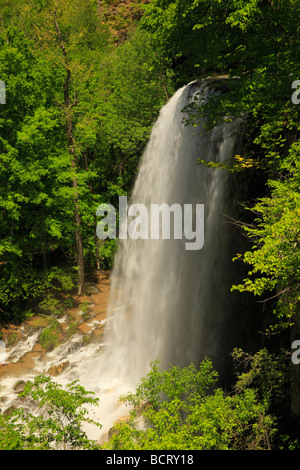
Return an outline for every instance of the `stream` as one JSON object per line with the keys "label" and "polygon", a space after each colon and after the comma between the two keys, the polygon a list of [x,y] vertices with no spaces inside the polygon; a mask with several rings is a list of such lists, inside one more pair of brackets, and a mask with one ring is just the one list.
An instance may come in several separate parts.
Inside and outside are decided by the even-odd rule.
{"label": "stream", "polygon": [[[109,273],[103,273],[98,285],[93,287],[93,293],[76,299],[80,308],[72,308],[65,311],[64,315],[57,319],[61,328],[60,344],[52,350],[46,350],[40,342],[41,334],[47,326],[43,325],[43,317],[36,316],[18,326],[10,325],[2,329],[3,341],[6,347],[4,359],[0,365],[0,409],[4,412],[8,412],[12,408],[20,406],[26,407],[18,395],[24,383],[38,375],[43,374],[52,376],[58,383],[65,385],[75,380],[79,380],[80,384],[87,390],[94,392],[95,396],[100,398],[100,407],[90,407],[89,411],[92,419],[101,423],[102,427],[100,431],[98,427],[87,424],[83,427],[89,438],[101,443],[107,439],[108,432],[114,421],[123,416],[128,414],[128,408],[119,402],[120,394],[127,393],[130,389],[120,386],[116,378],[107,378],[101,382],[101,374],[97,377],[85,374],[96,357],[100,355],[105,347],[104,338],[104,329],[107,322],[106,314],[110,293],[110,280]],[[79,305],[85,305],[84,312]],[[15,339],[10,346],[11,338]]]}

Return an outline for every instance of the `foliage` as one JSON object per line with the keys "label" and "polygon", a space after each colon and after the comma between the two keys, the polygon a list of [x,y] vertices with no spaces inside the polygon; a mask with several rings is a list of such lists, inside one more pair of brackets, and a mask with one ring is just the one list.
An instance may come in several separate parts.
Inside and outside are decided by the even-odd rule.
{"label": "foliage", "polygon": [[[233,172],[248,172],[252,178],[263,178],[267,186],[260,191],[259,198],[254,205],[247,204],[249,216],[247,221],[238,223],[253,244],[250,250],[237,256],[250,266],[248,277],[234,289],[250,292],[263,299],[269,298],[273,302],[274,320],[270,326],[270,332],[292,326],[298,313],[299,279],[298,229],[299,225],[299,117],[300,108],[292,100],[292,83],[300,77],[300,60],[298,16],[300,4],[292,0],[283,1],[235,0],[229,2],[198,0],[192,2],[175,0],[153,0],[146,8],[141,26],[151,33],[152,40],[167,63],[172,64],[179,81],[184,79],[187,72],[189,82],[193,78],[210,77],[210,87],[219,91],[200,106],[194,101],[185,110],[188,116],[187,122],[196,125],[203,117],[208,129],[225,120],[241,119],[240,133],[243,152],[232,160],[219,163],[198,161],[213,167]],[[218,80],[218,75],[225,76],[228,80]]]}
{"label": "foliage", "polygon": [[49,314],[53,316],[59,316],[63,313],[61,301],[52,294],[48,294],[39,304],[38,306],[40,310],[46,314]]}
{"label": "foliage", "polygon": [[296,143],[290,150],[290,158],[285,160],[280,166],[281,170],[281,177],[267,182],[270,188],[270,195],[259,199],[250,210],[255,214],[255,219],[252,225],[243,225],[246,235],[254,241],[252,249],[239,256],[246,263],[251,266],[247,277],[242,284],[233,287],[233,289],[250,292],[258,296],[267,295],[270,300],[277,299],[277,303],[274,310],[278,323],[270,326],[270,331],[292,325],[298,312],[299,304],[299,269],[300,263],[299,240],[300,213],[299,208],[300,204],[299,181],[299,147]]}
{"label": "foliage", "polygon": [[43,330],[40,336],[39,340],[43,348],[44,348],[48,351],[50,351],[54,349],[58,346],[60,342],[60,338],[59,337],[61,332],[61,328],[60,325],[57,320],[51,318],[50,320],[50,324],[46,327]]}
{"label": "foliage", "polygon": [[272,354],[265,347],[252,355],[243,351],[242,349],[235,348],[232,354],[236,369],[238,370],[237,379],[234,385],[235,391],[239,393],[248,388],[251,388],[255,390],[260,401],[268,401],[270,405],[274,406],[286,399],[288,391],[290,379],[289,359],[283,350],[278,354]]}
{"label": "foliage", "polygon": [[[84,260],[87,266],[107,269],[112,266],[116,246],[115,241],[98,241],[96,235],[96,209],[101,202],[117,205],[117,194],[127,194],[133,184],[139,159],[147,141],[154,119],[165,98],[165,82],[149,38],[145,31],[134,32],[140,13],[139,5],[129,5],[130,37],[116,48],[112,32],[99,16],[99,10],[94,0],[72,2],[68,0],[40,2],[33,0],[16,3],[10,0],[0,7],[0,79],[6,83],[6,104],[0,107],[0,219],[1,223],[0,262],[0,277],[1,281],[0,304],[2,319],[20,318],[30,302],[47,294],[53,271],[78,266],[77,232],[82,239]],[[72,127],[73,146],[67,139],[66,123]],[[71,101],[66,109],[66,78]],[[80,229],[74,219],[74,211],[78,212],[81,222]],[[74,168],[69,150],[74,153]],[[54,18],[60,31],[59,37]]]}
{"label": "foliage", "polygon": [[274,418],[268,414],[268,404],[266,400],[259,402],[254,389],[246,388],[240,393],[232,395],[227,395],[219,388],[215,388],[217,377],[210,360],[206,359],[200,364],[199,371],[192,365],[183,368],[173,367],[163,372],[159,369],[157,361],[152,363],[150,371],[137,387],[136,393],[123,398],[127,403],[134,405],[129,421],[115,424],[114,430],[106,448],[117,450],[118,449],[135,450],[139,449],[172,450],[230,450],[237,449],[241,450],[270,449],[273,436],[276,431]]}
{"label": "foliage", "polygon": [[134,394],[127,394],[126,401],[131,405],[136,406],[142,403],[151,403],[151,405],[156,411],[159,407],[162,399],[167,401],[180,400],[184,406],[188,408],[189,404],[193,404],[197,396],[203,396],[211,387],[215,385],[217,378],[217,373],[213,370],[211,361],[207,360],[202,362],[198,371],[193,364],[181,369],[179,366],[173,366],[170,370],[162,371],[159,367],[159,361],[152,362],[150,366],[150,371],[144,379],[143,377]]}
{"label": "foliage", "polygon": [[[30,301],[35,300],[45,312],[58,315],[61,309],[54,294],[72,289],[77,266],[75,234],[78,229],[83,242],[84,261],[90,268],[112,268],[117,245],[115,240],[99,241],[95,235],[97,206],[102,203],[118,204],[118,196],[129,194],[154,121],[160,108],[178,87],[195,79],[224,76],[229,79],[211,81],[211,86],[221,91],[200,107],[195,102],[187,107],[188,121],[195,125],[204,117],[208,129],[225,120],[241,119],[242,154],[221,164],[199,161],[215,168],[233,172],[242,172],[265,183],[249,195],[258,197],[254,204],[243,204],[249,216],[246,221],[237,223],[252,244],[250,248],[236,255],[249,269],[248,275],[232,289],[254,294],[259,300],[270,304],[274,314],[268,331],[273,332],[294,326],[299,315],[299,129],[300,106],[292,102],[292,82],[300,78],[299,19],[300,3],[293,0],[150,0],[137,1],[51,0],[7,0],[0,5],[0,79],[6,83],[6,104],[0,106],[0,320],[21,320],[32,314]],[[251,356],[236,350],[233,357],[251,367],[238,378],[234,395],[226,395],[219,389],[214,389],[216,376],[209,362],[204,362],[197,371],[193,366],[161,372],[156,362],[133,396],[126,397],[125,401],[137,408],[127,423],[119,424],[108,446],[114,448],[208,449],[269,448],[275,427],[273,418],[268,414],[269,400],[280,400],[280,386],[285,384],[285,365],[278,358],[273,364],[266,350]],[[47,407],[54,403],[54,391],[61,400],[47,418],[37,418],[21,409],[10,417],[0,415],[0,441],[3,448],[49,448],[53,446],[80,447],[89,445],[77,427],[82,415],[76,411],[70,428],[60,428],[58,422],[61,411],[71,419],[60,388],[43,380],[30,390],[43,401],[42,388],[48,396]],[[45,346],[55,347],[55,320],[43,331]],[[67,138],[66,122],[72,127],[72,146]],[[78,211],[81,222],[80,229],[74,222],[74,210]],[[66,86],[68,77],[70,104],[66,106]],[[74,384],[74,396],[66,395],[71,402],[79,398]],[[61,31],[59,38],[54,22],[54,15]],[[74,167],[70,157],[70,150],[74,157]]]}
{"label": "foliage", "polygon": [[36,377],[33,382],[28,382],[20,396],[33,399],[41,411],[36,415],[29,412],[24,408],[19,408],[7,415],[0,415],[0,449],[5,450],[27,450],[76,449],[97,449],[96,443],[88,439],[81,426],[85,421],[99,427],[100,425],[89,418],[85,405],[98,406],[98,399],[91,397],[92,392],[87,391],[75,381],[67,385],[65,389],[49,377],[41,375]]}

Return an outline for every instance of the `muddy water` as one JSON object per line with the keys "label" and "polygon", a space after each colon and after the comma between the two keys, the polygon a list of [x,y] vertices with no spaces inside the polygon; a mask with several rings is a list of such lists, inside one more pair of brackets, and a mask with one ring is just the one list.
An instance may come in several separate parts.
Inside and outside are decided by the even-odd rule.
{"label": "muddy water", "polygon": [[[37,317],[23,323],[20,327],[10,326],[2,329],[4,343],[9,343],[9,338],[15,336],[16,339],[12,346],[6,346],[6,363],[0,365],[0,391],[1,389],[1,382],[4,377],[12,376],[17,377],[33,372],[38,361],[47,363],[47,357],[52,359],[55,354],[47,352],[39,342],[39,337],[44,327],[37,327]],[[65,316],[59,319],[62,329],[62,335],[65,331],[65,338],[61,337],[62,345],[72,341],[72,338],[68,338],[68,327],[76,322],[76,328],[73,337],[82,338],[89,337],[90,341],[95,342],[102,337],[104,330],[107,307],[110,291],[110,283],[109,276],[106,272],[99,284],[95,289],[95,293],[87,296],[79,297],[75,297],[76,302],[84,304],[88,304],[88,312],[85,316],[80,309],[70,309],[65,311]],[[99,290],[98,294],[96,290]]]}

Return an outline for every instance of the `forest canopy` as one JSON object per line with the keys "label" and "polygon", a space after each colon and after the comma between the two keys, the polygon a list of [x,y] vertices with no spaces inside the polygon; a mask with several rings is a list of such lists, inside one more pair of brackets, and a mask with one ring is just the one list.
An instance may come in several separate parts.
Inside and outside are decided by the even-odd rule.
{"label": "forest canopy", "polygon": [[[156,0],[140,2],[61,0],[18,2],[12,0],[1,3],[0,52],[0,78],[6,85],[6,104],[0,107],[1,209],[0,275],[1,279],[0,306],[3,318],[21,315],[33,299],[39,298],[54,286],[61,286],[67,273],[70,287],[77,286],[79,293],[83,291],[86,272],[91,267],[99,269],[111,267],[117,246],[116,240],[98,240],[95,234],[97,206],[101,203],[116,203],[118,195],[130,194],[140,160],[158,111],[178,87],[193,80],[219,75],[230,77],[227,93],[203,107],[190,109],[190,120],[194,122],[204,113],[211,127],[225,116],[246,117],[243,131],[244,149],[237,164],[238,170],[245,169],[252,178],[263,178],[265,182],[263,192],[255,195],[264,198],[251,208],[253,212],[250,225],[245,226],[246,234],[255,240],[252,251],[238,256],[250,265],[249,276],[238,288],[261,296],[264,291],[278,292],[280,321],[284,324],[292,323],[298,305],[298,222],[290,229],[290,220],[299,221],[297,210],[299,145],[299,107],[297,103],[297,80],[300,76],[299,24],[300,2],[285,0],[232,0],[228,2],[200,0]],[[283,209],[282,196],[289,202]]]}
{"label": "forest canopy", "polygon": [[[118,246],[117,240],[101,240],[96,236],[97,208],[101,203],[117,205],[119,195],[130,195],[143,153],[159,111],[178,88],[192,81],[218,77],[226,77],[225,92],[211,99],[203,106],[192,105],[187,108],[188,122],[194,125],[203,117],[209,129],[225,119],[241,119],[242,153],[223,165],[213,165],[216,171],[228,171],[236,174],[240,182],[239,201],[240,212],[234,223],[247,239],[247,248],[236,253],[235,262],[245,264],[246,274],[231,288],[242,295],[252,294],[266,310],[264,333],[280,335],[279,343],[291,335],[299,338],[300,240],[300,2],[296,0],[90,0],[2,0],[0,4],[0,323],[21,321],[27,318],[49,293],[68,292],[84,293],[88,273],[111,269]],[[251,446],[258,441],[263,448],[270,448],[265,439],[273,436],[273,422],[266,396],[259,396],[261,386],[244,387],[242,380],[253,382],[249,373],[238,382],[241,394],[225,398],[219,388],[207,399],[197,390],[198,403],[193,392],[183,404],[180,396],[172,397],[162,405],[152,400],[144,416],[154,425],[146,433],[137,431],[135,414],[110,441],[113,447],[133,443],[139,448],[148,448],[152,442],[176,445],[179,432],[191,431],[200,446],[199,415],[213,428],[211,439],[221,447],[250,444],[243,428],[244,422],[251,425]],[[135,394],[126,400],[140,406],[147,392],[153,392],[153,375],[165,394],[169,378],[154,363],[152,371]],[[223,414],[221,424],[228,434],[217,436],[212,410],[215,405]],[[253,361],[259,371],[272,378],[263,354],[258,354]],[[90,445],[80,433],[75,425],[79,445]],[[192,379],[189,370],[168,372]],[[272,371],[281,384],[282,374],[274,365]],[[167,421],[170,425],[170,437],[161,432]],[[13,444],[19,438],[9,424]],[[233,414],[235,419],[228,428],[227,418]],[[260,383],[261,375],[254,375],[253,383]],[[182,418],[182,409],[188,414],[186,420]],[[249,407],[243,408],[243,399],[247,401]],[[201,441],[201,445],[218,445]],[[239,414],[242,408],[244,421]]]}
{"label": "forest canopy", "polygon": [[208,101],[207,106],[189,108],[189,118],[194,124],[203,114],[211,127],[227,116],[243,118],[243,153],[235,163],[236,169],[248,171],[249,179],[264,179],[263,190],[254,195],[258,200],[248,208],[247,224],[240,224],[254,244],[250,251],[236,255],[250,265],[249,277],[233,288],[258,295],[277,296],[276,313],[280,328],[292,324],[298,307],[299,274],[298,223],[299,109],[297,98],[297,80],[300,76],[299,25],[300,2],[287,0],[215,1],[157,0],[141,2],[62,0],[19,2],[11,0],[2,3],[0,10],[0,80],[5,83],[6,103],[0,107],[1,211],[0,273],[1,281],[0,304],[2,318],[22,317],[33,300],[41,298],[50,288],[77,287],[79,294],[83,292],[87,269],[111,268],[117,247],[116,240],[99,240],[95,234],[97,206],[101,203],[115,204],[118,196],[130,194],[141,157],[159,110],[178,87],[193,80],[221,75],[229,78],[227,91],[221,99]]}

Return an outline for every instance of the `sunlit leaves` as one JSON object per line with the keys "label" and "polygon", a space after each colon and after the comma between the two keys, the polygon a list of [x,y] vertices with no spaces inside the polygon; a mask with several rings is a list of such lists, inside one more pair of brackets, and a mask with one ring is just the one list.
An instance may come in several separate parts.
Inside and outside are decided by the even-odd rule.
{"label": "sunlit leaves", "polygon": [[207,358],[200,365],[198,369],[193,365],[181,368],[174,366],[164,371],[160,369],[157,361],[151,364],[151,370],[138,386],[135,394],[130,394],[123,399],[135,407],[131,413],[131,417],[123,423],[116,424],[110,440],[104,447],[108,449],[145,450],[198,450],[269,449],[275,431],[274,420],[268,413],[268,403],[258,401],[255,389],[246,388],[236,395],[227,395],[220,389],[216,387],[217,374]]}
{"label": "sunlit leaves", "polygon": [[2,450],[19,449],[25,450],[82,449],[98,449],[97,443],[88,439],[86,434],[82,429],[82,424],[86,422],[101,428],[101,424],[89,418],[86,406],[98,406],[99,400],[93,397],[93,393],[86,390],[76,381],[69,383],[64,387],[53,381],[50,377],[41,375],[36,377],[33,382],[27,382],[20,395],[24,400],[30,396],[31,404],[35,404],[40,413],[31,413],[24,408],[19,408],[6,416],[0,415],[0,445]]}
{"label": "sunlit leaves", "polygon": [[300,256],[300,191],[299,168],[299,153],[297,145],[291,148],[290,158],[285,160],[282,166],[282,178],[269,181],[270,191],[270,196],[261,198],[251,210],[256,216],[253,226],[244,226],[244,230],[254,243],[252,250],[244,253],[243,259],[246,264],[252,266],[244,283],[233,288],[242,291],[249,291],[261,297],[264,293],[264,298],[278,298],[278,305],[275,311],[283,327],[293,323],[299,302]]}

